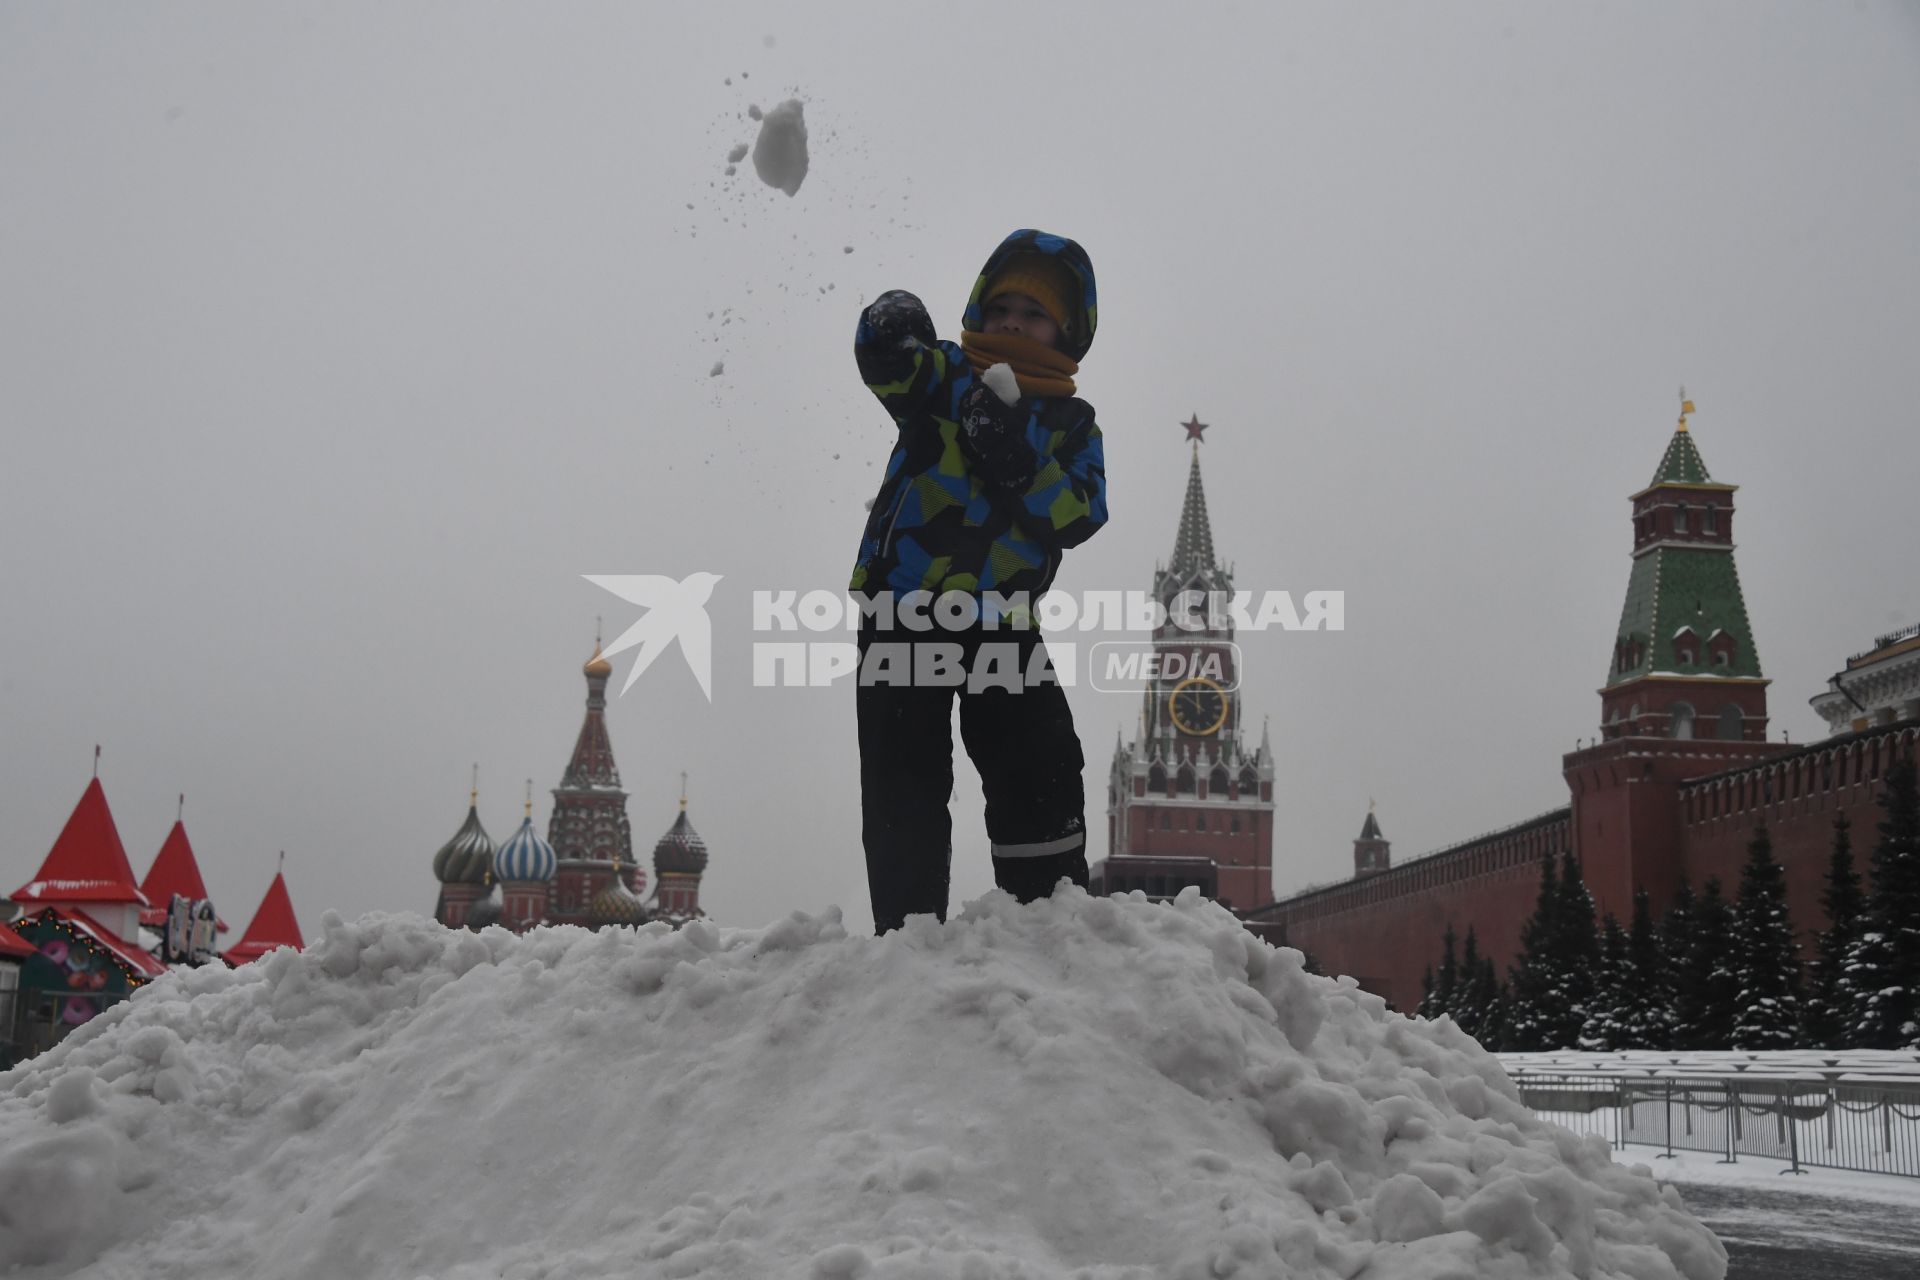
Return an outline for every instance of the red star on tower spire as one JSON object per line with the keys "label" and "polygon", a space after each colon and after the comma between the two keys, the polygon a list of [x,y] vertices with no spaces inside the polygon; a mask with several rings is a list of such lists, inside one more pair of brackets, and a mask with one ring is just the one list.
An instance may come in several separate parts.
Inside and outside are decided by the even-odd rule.
{"label": "red star on tower spire", "polygon": [[1189,421],[1181,424],[1186,431],[1188,440],[1203,441],[1202,432],[1210,425],[1198,421],[1197,414],[1193,414]]}

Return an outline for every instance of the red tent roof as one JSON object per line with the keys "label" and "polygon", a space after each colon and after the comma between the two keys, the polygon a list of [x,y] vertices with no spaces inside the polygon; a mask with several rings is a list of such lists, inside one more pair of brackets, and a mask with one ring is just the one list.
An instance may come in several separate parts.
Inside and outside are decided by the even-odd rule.
{"label": "red tent roof", "polygon": [[36,948],[5,924],[0,924],[0,959],[12,959],[23,960],[36,954]]}
{"label": "red tent roof", "polygon": [[11,895],[13,901],[23,903],[95,902],[149,905],[136,883],[97,776],[92,779],[34,879]]}
{"label": "red tent roof", "polygon": [[[171,896],[178,894],[190,900],[202,900],[210,898],[182,822],[177,819],[140,888],[151,905],[140,914],[140,923],[150,928],[165,926]],[[223,920],[216,920],[218,932],[226,932],[228,927]]]}
{"label": "red tent roof", "polygon": [[283,873],[277,873],[241,940],[223,952],[223,958],[230,964],[236,966],[253,960],[283,945],[302,950],[304,944],[285,883]]}

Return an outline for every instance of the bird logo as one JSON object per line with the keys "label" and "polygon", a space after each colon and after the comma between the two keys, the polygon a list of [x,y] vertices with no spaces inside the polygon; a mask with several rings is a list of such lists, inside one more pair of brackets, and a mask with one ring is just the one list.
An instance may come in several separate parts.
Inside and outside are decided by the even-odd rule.
{"label": "bird logo", "polygon": [[711,703],[711,626],[704,607],[722,575],[698,571],[679,581],[664,575],[582,575],[585,579],[646,611],[601,654],[607,658],[638,645],[639,650],[620,693],[624,694],[663,651],[676,640],[705,697]]}

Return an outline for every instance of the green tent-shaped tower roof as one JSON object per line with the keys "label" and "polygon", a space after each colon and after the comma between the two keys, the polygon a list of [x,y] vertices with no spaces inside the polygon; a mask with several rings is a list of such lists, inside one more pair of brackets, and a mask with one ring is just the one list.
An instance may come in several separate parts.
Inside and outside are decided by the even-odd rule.
{"label": "green tent-shaped tower roof", "polygon": [[[1735,486],[1712,481],[1684,417],[1669,441],[1651,486],[1633,495],[1635,531],[1633,562],[1602,700],[1628,720],[1680,697],[1696,708],[1723,705],[1728,700],[1711,692],[1712,687],[1764,680],[1736,566],[1731,531]],[[1665,693],[1645,698],[1622,687],[1647,680],[1666,681]],[[1679,680],[1696,692],[1684,693],[1673,681]]]}
{"label": "green tent-shaped tower roof", "polygon": [[1670,484],[1696,485],[1713,483],[1692,435],[1688,430],[1683,419],[1670,441],[1649,487]]}

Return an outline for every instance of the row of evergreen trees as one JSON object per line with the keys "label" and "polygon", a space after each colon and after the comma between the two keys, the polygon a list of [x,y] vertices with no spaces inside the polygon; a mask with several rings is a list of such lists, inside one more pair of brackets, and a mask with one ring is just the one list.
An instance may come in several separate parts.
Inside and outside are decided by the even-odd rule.
{"label": "row of evergreen trees", "polygon": [[1754,830],[1736,896],[1729,902],[1715,877],[1697,894],[1687,881],[1657,925],[1644,890],[1634,893],[1632,922],[1624,929],[1610,913],[1596,925],[1595,905],[1569,852],[1543,859],[1539,901],[1523,932],[1521,952],[1503,982],[1469,926],[1462,950],[1450,923],[1438,969],[1429,969],[1419,1015],[1447,1014],[1488,1047],[1504,1051],[1650,1049],[1920,1048],[1920,784],[1910,750],[1896,760],[1885,777],[1869,893],[1855,867],[1848,819],[1837,816],[1823,902],[1829,923],[1805,964],[1787,910],[1784,876],[1764,822]]}

